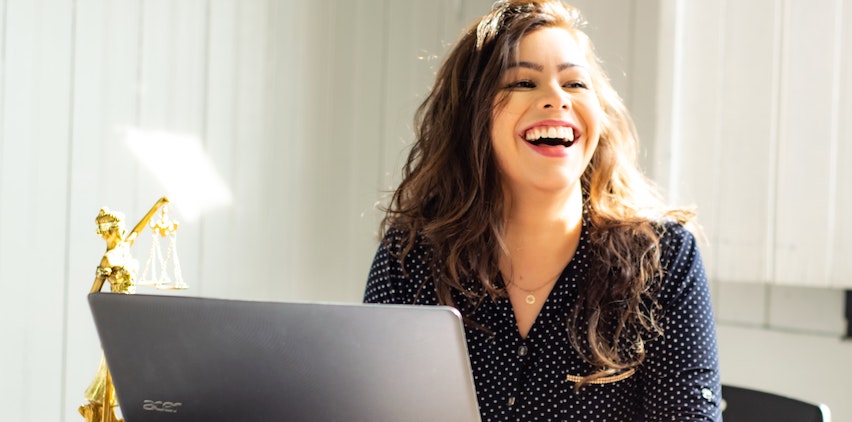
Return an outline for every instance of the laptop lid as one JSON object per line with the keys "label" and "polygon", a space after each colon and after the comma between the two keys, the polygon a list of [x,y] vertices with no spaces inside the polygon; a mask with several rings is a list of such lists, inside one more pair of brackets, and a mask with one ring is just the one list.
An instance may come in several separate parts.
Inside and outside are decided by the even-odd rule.
{"label": "laptop lid", "polygon": [[455,309],[447,307],[243,301],[178,296],[96,293],[88,295],[90,306],[123,415],[127,422],[154,421],[252,421],[256,420],[319,421],[479,421],[479,416],[460,315]]}

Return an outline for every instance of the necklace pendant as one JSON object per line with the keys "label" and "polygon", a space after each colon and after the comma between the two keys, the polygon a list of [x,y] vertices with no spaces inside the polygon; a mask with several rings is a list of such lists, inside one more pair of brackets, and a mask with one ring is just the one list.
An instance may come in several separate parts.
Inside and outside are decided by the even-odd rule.
{"label": "necklace pendant", "polygon": [[532,294],[528,294],[525,299],[525,302],[530,305],[534,304],[536,300],[535,296]]}

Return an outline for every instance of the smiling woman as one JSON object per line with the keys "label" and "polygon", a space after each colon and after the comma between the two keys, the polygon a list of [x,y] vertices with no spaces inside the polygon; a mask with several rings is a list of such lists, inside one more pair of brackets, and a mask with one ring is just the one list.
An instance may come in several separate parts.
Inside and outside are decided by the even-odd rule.
{"label": "smiling woman", "polygon": [[484,420],[590,420],[613,421],[666,420],[718,420],[720,390],[714,321],[704,269],[693,235],[686,229],[693,213],[664,204],[636,164],[637,139],[630,114],[611,85],[582,26],[579,11],[556,0],[498,1],[491,11],[463,33],[439,71],[433,89],[416,114],[416,139],[383,222],[383,241],[376,254],[365,292],[365,302],[456,306],[462,312],[481,414]]}

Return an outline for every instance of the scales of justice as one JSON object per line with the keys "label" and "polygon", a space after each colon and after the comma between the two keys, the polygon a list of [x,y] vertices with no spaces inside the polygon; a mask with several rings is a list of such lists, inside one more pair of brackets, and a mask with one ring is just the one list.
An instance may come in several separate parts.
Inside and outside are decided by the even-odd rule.
{"label": "scales of justice", "polygon": [[[111,293],[126,294],[134,294],[137,286],[153,286],[159,289],[184,289],[188,287],[182,279],[176,245],[178,223],[168,213],[169,198],[164,197],[159,199],[129,233],[126,231],[124,217],[122,213],[102,208],[96,217],[97,233],[106,241],[106,250],[97,268],[94,282],[89,293],[100,292],[104,285],[109,283]],[[87,403],[79,407],[79,411],[87,422],[124,422],[115,413],[118,404],[107,364],[102,354],[99,367],[95,377],[85,392]],[[147,225],[151,230],[152,243],[149,255],[141,274],[138,273],[138,261],[130,254],[130,248]],[[160,239],[168,239],[168,246],[164,256],[160,245]]]}

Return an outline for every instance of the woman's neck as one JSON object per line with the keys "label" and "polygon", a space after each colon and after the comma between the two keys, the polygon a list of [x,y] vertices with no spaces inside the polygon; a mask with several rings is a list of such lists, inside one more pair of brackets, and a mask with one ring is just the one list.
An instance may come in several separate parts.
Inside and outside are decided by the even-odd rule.
{"label": "woman's neck", "polygon": [[537,192],[520,195],[513,193],[507,206],[506,227],[505,231],[507,246],[518,246],[526,244],[532,246],[553,246],[553,242],[562,243],[567,235],[578,234],[582,226],[583,206],[582,192],[578,184],[575,188],[563,195],[546,194]]}

